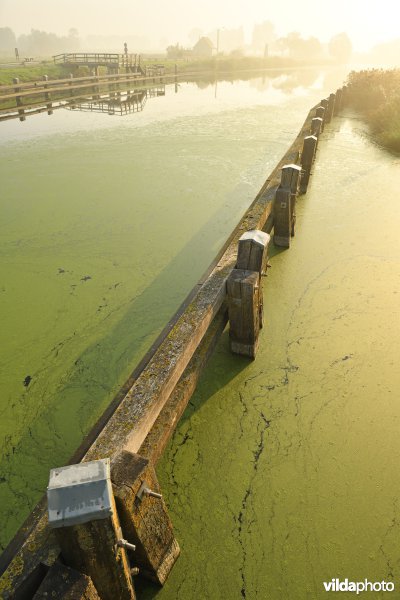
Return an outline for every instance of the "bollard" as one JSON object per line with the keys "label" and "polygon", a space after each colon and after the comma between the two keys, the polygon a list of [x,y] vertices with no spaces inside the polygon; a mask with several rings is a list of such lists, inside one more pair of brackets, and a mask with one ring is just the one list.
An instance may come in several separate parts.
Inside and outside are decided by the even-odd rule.
{"label": "bollard", "polygon": [[316,114],[315,116],[320,118],[322,119],[321,130],[321,134],[323,131],[324,127],[325,109],[323,106],[319,106],[316,110]]}
{"label": "bollard", "polygon": [[240,269],[233,269],[227,281],[227,294],[230,331],[229,329],[230,348],[233,353],[255,358],[257,352],[259,340],[259,333],[262,322],[262,289],[260,283],[260,276],[259,272]]}
{"label": "bollard", "polygon": [[316,117],[311,120],[311,135],[316,136],[318,139],[322,131],[323,120],[319,117]]}
{"label": "bollard", "polygon": [[336,98],[334,108],[334,113],[333,111],[334,116],[337,116],[339,113],[341,108],[342,94],[342,90],[340,87],[336,92]]}
{"label": "bollard", "polygon": [[295,206],[296,198],[300,181],[301,167],[293,164],[283,166],[281,174],[281,181],[275,195],[275,199],[273,208],[274,228],[274,245],[282,247],[290,247],[290,238],[294,236],[295,228]]}
{"label": "bollard", "polygon": [[325,118],[327,123],[330,123],[332,119],[334,113],[335,99],[335,94],[331,93],[329,96],[328,102],[328,106],[326,110],[326,114]]}
{"label": "bollard", "polygon": [[50,470],[50,479],[47,493],[48,505],[49,526],[55,529],[64,562],[70,567],[90,577],[100,597],[104,600],[134,600],[135,596],[130,571],[130,567],[125,548],[120,544],[123,539],[110,480],[110,459],[103,459]]}
{"label": "bollard", "polygon": [[238,244],[238,254],[236,268],[242,270],[257,271],[260,275],[266,271],[268,259],[267,255],[269,242],[270,242],[270,235],[260,230],[252,230],[243,234],[240,238]]}
{"label": "bollard", "polygon": [[345,84],[342,88],[341,104],[341,108],[342,108],[346,107],[348,99],[349,89],[350,88],[346,85]]}
{"label": "bollard", "polygon": [[308,186],[311,173],[312,164],[314,160],[318,141],[316,136],[308,136],[304,138],[303,147],[301,158],[302,174],[300,184],[300,194],[306,193]]}
{"label": "bollard", "polygon": [[[24,110],[19,108],[18,113],[20,115],[19,120],[22,122],[26,120],[26,118],[24,115]],[[19,107],[23,105],[22,101],[20,96],[16,96],[16,103],[17,107]],[[14,86],[15,85],[19,84],[19,78],[17,77],[13,79]],[[20,91],[20,87],[15,87],[14,90],[16,93]]]}
{"label": "bollard", "polygon": [[140,574],[163,586],[180,552],[179,546],[175,538],[165,503],[160,493],[159,486],[154,469],[145,458],[127,451],[123,451],[113,459],[111,469],[111,476],[117,509],[125,535],[135,544],[134,562]]}
{"label": "bollard", "polygon": [[45,576],[40,586],[34,595],[32,600],[47,600],[54,597],[58,600],[74,600],[78,599],[85,600],[101,600],[93,584],[91,578],[56,561]]}

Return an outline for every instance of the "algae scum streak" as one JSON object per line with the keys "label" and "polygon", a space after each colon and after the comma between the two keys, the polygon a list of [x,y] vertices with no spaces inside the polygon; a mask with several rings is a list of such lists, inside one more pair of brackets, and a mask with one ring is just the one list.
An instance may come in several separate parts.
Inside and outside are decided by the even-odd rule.
{"label": "algae scum streak", "polygon": [[[359,122],[346,112],[325,126],[307,193],[298,200],[296,230],[289,252],[270,244],[268,277],[262,279],[265,315],[256,361],[231,354],[225,330],[157,468],[158,484],[152,465],[160,457],[150,440],[128,450],[143,453],[145,462],[130,463],[129,472],[138,474],[131,487],[144,504],[132,504],[132,513],[165,503],[182,553],[162,590],[135,578],[137,597],[175,599],[220,598],[320,598],[331,579],[395,583],[399,578],[397,491],[394,475],[400,451],[395,430],[400,414],[395,397],[400,385],[395,359],[399,333],[398,304],[400,245],[397,234],[398,207],[376,199],[394,197],[400,161],[369,143]],[[2,228],[4,335],[2,363],[2,425],[3,453],[0,490],[4,547],[45,489],[50,468],[64,465],[212,260],[298,132],[309,109],[343,80],[343,73],[317,73],[311,82],[310,73],[293,73],[197,89],[193,83],[165,87],[166,96],[152,99],[143,111],[117,120],[107,114],[63,112],[2,124],[6,135],[0,147],[4,218]],[[53,533],[46,538],[42,563],[51,564]],[[118,552],[124,556],[133,540],[122,526],[128,545],[118,538]],[[119,518],[125,497],[115,491]],[[99,445],[86,458],[102,459]],[[142,559],[134,552],[129,555],[134,566]],[[111,463],[111,477],[115,486],[117,470]],[[254,209],[245,224],[257,222]]]}

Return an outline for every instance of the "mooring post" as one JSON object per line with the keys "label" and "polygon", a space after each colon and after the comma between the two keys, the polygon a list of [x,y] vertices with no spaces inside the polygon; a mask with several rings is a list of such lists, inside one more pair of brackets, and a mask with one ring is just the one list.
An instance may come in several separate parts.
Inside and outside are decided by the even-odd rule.
{"label": "mooring post", "polygon": [[47,493],[48,505],[49,526],[55,529],[64,561],[68,566],[81,572],[91,578],[98,594],[104,600],[134,600],[135,596],[126,549],[134,550],[134,546],[123,538],[111,485],[109,459],[94,461],[52,469]]}
{"label": "mooring post", "polygon": [[324,108],[325,108],[325,111],[328,107],[328,100],[329,99],[325,98],[320,101],[320,105]]}
{"label": "mooring post", "polygon": [[227,281],[227,287],[228,309],[230,329],[229,332],[230,344],[230,348],[233,353],[255,358],[257,352],[259,340],[259,332],[261,327],[260,318],[260,306],[262,306],[262,294],[260,280],[260,276],[258,272],[239,269],[233,269]]}
{"label": "mooring post", "polygon": [[276,192],[273,210],[274,228],[274,244],[281,247],[290,247],[290,238],[294,236],[295,228],[295,203],[300,181],[301,167],[295,164],[290,164],[283,167],[281,173],[281,182]]}
{"label": "mooring post", "polygon": [[[46,106],[48,110],[47,111],[48,116],[53,114],[51,99],[51,96],[49,92],[45,91],[45,94],[44,94],[46,102],[47,102]],[[43,75],[42,78],[43,82],[48,82],[48,75]],[[48,84],[44,83],[42,87],[46,90],[48,88]]]}
{"label": "mooring post", "polygon": [[330,93],[328,101],[328,105],[326,113],[326,119],[327,123],[331,122],[334,113],[335,101],[336,97],[334,93]]}
{"label": "mooring post", "polygon": [[[21,122],[26,120],[26,118],[24,115],[24,110],[19,108],[18,113],[20,115],[19,119]],[[19,107],[23,105],[22,101],[20,96],[16,96],[16,103],[17,107]],[[18,85],[20,81],[18,77],[14,78],[13,79],[13,83],[14,85]],[[15,87],[14,90],[16,94],[20,91],[20,87]]]}
{"label": "mooring post", "polygon": [[308,186],[311,173],[312,164],[314,162],[317,145],[317,141],[318,141],[316,136],[305,136],[303,144],[303,148],[301,156],[301,163],[302,171],[300,183],[300,193],[302,194],[306,193]]}
{"label": "mooring post", "polygon": [[311,120],[311,135],[318,137],[316,138],[318,139],[322,131],[323,121],[324,120],[320,117],[316,117]]}
{"label": "mooring post", "polygon": [[140,574],[163,586],[180,552],[179,546],[174,536],[173,529],[164,500],[161,494],[154,467],[150,465],[148,460],[136,454],[126,451],[122,451],[112,460],[111,477],[117,508],[122,528],[127,538],[135,544],[134,563]]}
{"label": "mooring post", "polygon": [[270,240],[269,234],[258,230],[252,230],[242,235],[238,243],[238,255],[236,267],[232,272],[227,282],[227,291],[228,309],[230,329],[229,333],[230,341],[230,349],[234,353],[255,358],[258,347],[259,332],[263,324],[263,301],[261,281],[261,274],[267,269],[268,255],[268,247]]}
{"label": "mooring post", "polygon": [[336,96],[334,108],[334,116],[336,116],[339,114],[341,107],[342,94],[342,90],[340,87],[336,92]]}
{"label": "mooring post", "polygon": [[322,118],[321,131],[322,133],[324,128],[325,108],[323,106],[318,106],[320,107],[317,107],[315,115],[318,118]]}
{"label": "mooring post", "polygon": [[346,85],[345,84],[342,88],[341,106],[342,108],[346,106],[348,98],[349,87]]}
{"label": "mooring post", "polygon": [[236,267],[238,269],[258,272],[260,275],[266,272],[268,260],[268,248],[270,240],[270,235],[260,230],[252,230],[243,234],[238,241],[238,253]]}

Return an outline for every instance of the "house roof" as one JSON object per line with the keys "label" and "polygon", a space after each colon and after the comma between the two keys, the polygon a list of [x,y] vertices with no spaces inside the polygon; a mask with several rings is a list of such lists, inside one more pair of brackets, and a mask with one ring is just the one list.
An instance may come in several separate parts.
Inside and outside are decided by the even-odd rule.
{"label": "house roof", "polygon": [[209,47],[211,50],[214,47],[212,41],[207,37],[201,37],[195,45],[194,47],[195,49],[199,47]]}

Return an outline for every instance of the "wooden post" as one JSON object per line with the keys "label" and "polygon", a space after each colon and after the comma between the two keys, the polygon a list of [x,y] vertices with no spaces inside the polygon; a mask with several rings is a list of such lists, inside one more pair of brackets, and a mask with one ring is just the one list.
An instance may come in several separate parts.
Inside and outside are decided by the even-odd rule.
{"label": "wooden post", "polygon": [[270,240],[270,235],[260,230],[252,230],[243,234],[240,238],[238,244],[238,254],[236,268],[242,270],[257,271],[260,275],[266,271],[268,259],[268,247]]}
{"label": "wooden post", "polygon": [[316,117],[311,120],[311,135],[316,136],[318,139],[321,133],[323,122],[322,118],[318,117]]}
{"label": "wooden post", "polygon": [[336,94],[332,93],[329,95],[328,106],[326,112],[326,122],[329,123],[331,122],[334,113],[335,99],[335,95]]}
{"label": "wooden post", "polygon": [[59,562],[55,562],[48,572],[40,586],[33,597],[33,600],[48,600],[52,598],[59,600],[101,600],[96,590],[90,577],[79,572],[64,565]]}
{"label": "wooden post", "polygon": [[308,136],[304,138],[303,147],[301,158],[302,174],[300,184],[300,193],[302,194],[306,193],[308,186],[311,173],[312,164],[314,160],[318,141],[316,136]]}
{"label": "wooden post", "polygon": [[[18,113],[20,115],[19,119],[21,122],[26,120],[26,118],[24,115],[24,110],[19,108]],[[16,96],[16,103],[17,107],[19,107],[23,105],[22,101],[20,96]],[[14,86],[15,85],[19,84],[19,78],[17,77],[13,79]],[[19,92],[20,88],[19,87],[15,87],[14,89],[15,93]]]}
{"label": "wooden post", "polygon": [[282,169],[280,185],[276,191],[274,205],[274,245],[282,247],[290,247],[290,238],[294,236],[296,215],[295,214],[295,205],[300,179],[301,167],[292,163],[291,165],[285,165]]}
{"label": "wooden post", "polygon": [[348,86],[342,86],[344,87],[338,89],[336,93],[336,94],[338,98],[338,105],[337,112],[339,112],[344,107],[345,103],[345,98],[347,87]]}
{"label": "wooden post", "polygon": [[49,526],[55,529],[64,561],[68,566],[89,576],[102,600],[134,600],[135,596],[130,571],[130,567],[125,548],[130,544],[123,539],[111,485],[109,459],[100,460],[72,465],[51,470],[48,491]]}
{"label": "wooden post", "polygon": [[[48,115],[52,115],[53,113],[51,100],[51,96],[49,92],[45,92],[45,99],[48,103],[46,104],[47,110],[48,108],[47,113]],[[43,75],[42,79],[46,82],[48,81],[48,77],[47,75]],[[43,85],[44,89],[47,89],[48,85],[46,83]]]}
{"label": "wooden post", "polygon": [[121,523],[122,529],[127,538],[135,544],[134,563],[139,569],[139,573],[163,586],[180,552],[179,546],[174,536],[172,525],[162,496],[154,469],[145,458],[127,451],[123,451],[112,460],[111,476],[117,508]]}
{"label": "wooden post", "polygon": [[335,116],[338,115],[341,109],[342,95],[342,88],[339,88],[336,92],[336,99],[334,109],[334,114]]}
{"label": "wooden post", "polygon": [[239,269],[233,269],[227,281],[227,291],[229,322],[230,326],[229,334],[230,340],[230,348],[233,353],[255,358],[259,343],[260,319],[262,312],[262,289],[260,283],[260,275],[258,272]]}
{"label": "wooden post", "polygon": [[323,132],[324,126],[325,113],[325,109],[323,106],[319,106],[316,110],[315,116],[322,119],[321,129],[321,133]]}

